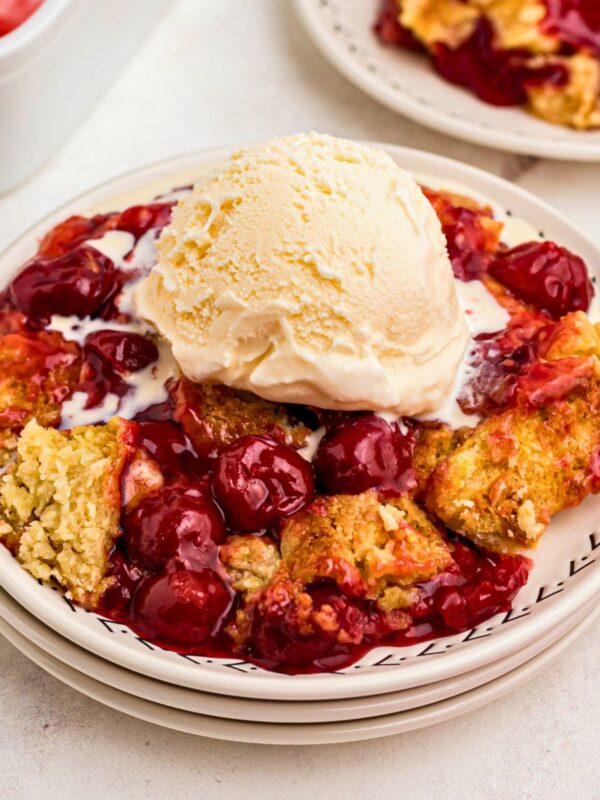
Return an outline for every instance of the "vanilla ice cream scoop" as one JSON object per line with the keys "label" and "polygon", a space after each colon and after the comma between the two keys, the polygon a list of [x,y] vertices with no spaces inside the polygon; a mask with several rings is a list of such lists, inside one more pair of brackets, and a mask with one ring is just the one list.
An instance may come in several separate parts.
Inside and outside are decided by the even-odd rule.
{"label": "vanilla ice cream scoop", "polygon": [[382,151],[329,136],[310,134],[280,139],[236,154],[196,184],[192,192],[180,201],[158,243],[159,262],[136,290],[136,309],[169,340],[182,371],[192,380],[230,385],[274,401],[307,404],[332,409],[386,411],[410,416],[436,409],[450,390],[467,340],[466,324],[457,303],[452,271],[439,221],[414,179]]}

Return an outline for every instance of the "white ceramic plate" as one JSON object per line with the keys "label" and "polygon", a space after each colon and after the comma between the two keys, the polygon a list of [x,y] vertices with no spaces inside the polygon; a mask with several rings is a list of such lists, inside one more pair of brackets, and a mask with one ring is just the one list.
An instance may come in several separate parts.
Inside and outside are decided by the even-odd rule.
{"label": "white ceramic plate", "polygon": [[483,706],[514,690],[547,668],[551,662],[571,647],[592,623],[599,613],[597,608],[589,618],[580,623],[555,644],[522,666],[491,682],[456,697],[420,708],[367,719],[315,724],[278,724],[221,719],[163,706],[119,691],[95,680],[67,666],[38,648],[5,622],[0,619],[0,633],[35,663],[58,679],[89,697],[114,709],[151,723],[190,734],[231,741],[276,745],[310,745],[339,743],[377,738],[408,732],[446,721]]}
{"label": "white ceramic plate", "polygon": [[329,61],[347,78],[372,97],[399,113],[435,130],[475,143],[513,152],[552,158],[580,161],[600,161],[600,131],[581,132],[550,124],[536,118],[519,108],[498,108],[484,103],[468,92],[444,80],[437,75],[424,55],[381,45],[372,29],[381,0],[296,0],[298,15],[312,39]]}
{"label": "white ceramic plate", "polygon": [[[596,529],[600,508],[600,497],[590,498],[580,507],[556,517],[538,549],[529,583],[519,594],[510,613],[498,615],[472,630],[408,648],[381,647],[373,650],[355,664],[339,672],[302,676],[288,676],[268,672],[241,660],[223,660],[180,656],[143,642],[130,629],[68,604],[59,592],[36,583],[4,549],[0,547],[0,585],[34,616],[78,645],[114,663],[153,678],[199,690],[235,696],[283,700],[326,700],[363,696],[402,690],[454,677],[507,656],[539,639],[575,614],[600,592],[600,564],[596,562],[600,536]],[[452,160],[410,149],[381,145],[403,166],[432,182],[453,187],[458,184],[475,195],[492,198],[499,215],[510,210],[512,218],[526,219],[536,231],[541,231],[580,254],[594,270],[600,262],[598,250],[561,215],[528,193],[492,175]],[[113,205],[115,197],[127,194],[127,203],[147,197],[169,185],[183,185],[229,152],[221,150],[181,157],[142,169],[106,184],[82,196],[50,215],[29,231],[0,257],[0,280],[5,280],[34,252],[36,241],[51,225],[70,214]]]}
{"label": "white ceramic plate", "polygon": [[331,722],[369,718],[418,708],[456,696],[488,683],[524,664],[554,644],[590,614],[598,605],[597,598],[575,615],[532,644],[503,659],[494,662],[479,669],[439,682],[398,692],[341,700],[292,702],[244,699],[201,692],[154,680],[109,663],[74,645],[53,631],[27,612],[8,595],[0,589],[0,617],[38,648],[64,664],[89,677],[115,689],[158,704],[199,714],[235,720],[295,724]]}

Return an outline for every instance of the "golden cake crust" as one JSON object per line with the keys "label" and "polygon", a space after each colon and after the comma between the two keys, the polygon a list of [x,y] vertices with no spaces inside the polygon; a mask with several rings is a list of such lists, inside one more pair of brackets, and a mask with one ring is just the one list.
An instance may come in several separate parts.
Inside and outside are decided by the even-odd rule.
{"label": "golden cake crust", "polygon": [[[114,542],[121,534],[119,519],[125,496],[139,498],[161,485],[162,479],[159,469],[129,443],[129,424],[117,417],[105,425],[84,426],[67,431],[44,428],[33,420],[27,424],[18,441],[15,462],[1,479],[0,488],[1,537],[9,544],[24,567],[35,577],[43,581],[56,580],[66,591],[68,596],[81,604],[93,606],[111,583],[107,575],[109,558]],[[143,470],[131,469],[139,460],[146,464]]]}
{"label": "golden cake crust", "polygon": [[562,394],[556,399],[536,399],[531,405],[526,401],[486,420],[434,470],[427,487],[426,500],[428,508],[453,530],[466,536],[479,545],[502,553],[534,547],[554,514],[579,504],[587,494],[598,489],[594,463],[600,444],[600,378],[596,358],[567,358],[554,362],[557,380],[552,386]]}

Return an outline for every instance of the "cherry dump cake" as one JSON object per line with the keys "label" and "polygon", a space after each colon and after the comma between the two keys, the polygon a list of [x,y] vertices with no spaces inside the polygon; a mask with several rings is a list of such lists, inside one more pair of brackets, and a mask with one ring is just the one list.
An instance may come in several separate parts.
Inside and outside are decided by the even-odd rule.
{"label": "cherry dump cake", "polygon": [[466,87],[484,101],[499,106],[523,106],[544,120],[582,130],[600,127],[600,7],[595,0],[384,0],[375,28],[380,40],[386,44],[428,53],[436,70],[448,81]]}
{"label": "cherry dump cake", "polygon": [[[195,381],[183,373],[155,329],[135,315],[132,298],[157,263],[156,243],[173,236],[171,216],[199,197],[214,235],[222,236],[228,224],[213,213],[206,183],[121,212],[68,219],[51,230],[3,293],[0,317],[0,441],[4,471],[0,484],[0,538],[33,577],[58,584],[72,601],[126,624],[149,642],[186,654],[243,658],[267,668],[293,674],[343,668],[377,645],[404,645],[465,630],[507,609],[529,576],[530,560],[521,553],[535,547],[554,513],[578,505],[588,494],[600,491],[600,329],[586,316],[594,291],[583,260],[559,245],[540,239],[510,247],[503,242],[503,224],[488,207],[464,196],[426,187],[417,191],[418,214],[432,214],[446,239],[455,289],[470,332],[455,388],[443,409],[411,416],[273,402],[242,389]],[[335,169],[355,170],[349,145]],[[194,245],[209,253],[205,236],[195,227]],[[293,168],[302,172],[302,139]],[[328,204],[333,182],[319,188]],[[187,325],[191,306],[183,305]]]}

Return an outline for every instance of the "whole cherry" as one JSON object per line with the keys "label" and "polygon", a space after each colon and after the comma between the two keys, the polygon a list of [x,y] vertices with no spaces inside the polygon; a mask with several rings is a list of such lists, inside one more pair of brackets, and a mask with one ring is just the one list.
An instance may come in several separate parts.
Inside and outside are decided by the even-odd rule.
{"label": "whole cherry", "polygon": [[49,318],[52,314],[73,315],[82,318],[93,314],[109,296],[114,289],[117,273],[111,260],[91,247],[83,246],[56,258],[33,258],[13,280],[9,287],[10,295],[17,308],[29,317],[40,318]]}
{"label": "whole cherry", "polygon": [[[298,597],[294,595],[291,587],[284,583],[274,585],[267,590],[260,603],[260,613],[255,616],[251,637],[251,645],[254,652],[271,664],[306,665],[334,656],[345,658],[351,646],[362,641],[369,622],[367,615],[355,602],[341,594],[334,586],[326,585],[314,588]],[[308,607],[312,613],[307,614]]]}
{"label": "whole cherry", "polygon": [[145,579],[140,583],[133,600],[131,612],[133,623],[142,634],[153,640],[158,640],[192,649],[215,633],[220,621],[228,611],[231,603],[230,592],[216,572],[210,569],[202,569],[198,571],[181,570],[169,571]]}
{"label": "whole cherry", "polygon": [[85,339],[84,350],[96,353],[115,369],[119,374],[126,374],[139,371],[150,365],[158,359],[159,355],[157,346],[153,341],[139,333],[106,329],[89,334]]}
{"label": "whole cherry", "polygon": [[215,546],[225,540],[226,532],[222,516],[216,505],[197,490],[183,486],[167,486],[144,500],[123,518],[124,540],[127,553],[132,563],[149,570],[158,570],[169,565],[194,569],[215,562]]}
{"label": "whole cherry", "polygon": [[201,470],[201,464],[188,437],[178,425],[170,421],[146,420],[138,423],[139,427],[139,443],[161,466],[163,472],[173,475],[197,475]]}
{"label": "whole cherry", "polygon": [[224,511],[230,527],[240,531],[256,531],[273,526],[282,518],[297,512],[311,501],[314,493],[314,483],[310,464],[293,449],[266,437],[256,436],[244,436],[222,450],[215,463],[213,482],[213,493]]}
{"label": "whole cherry", "polygon": [[320,443],[314,461],[314,467],[318,482],[327,494],[357,494],[374,487],[401,493],[408,491],[415,485],[415,476],[411,461],[414,444],[414,438],[410,430],[403,432],[397,423],[392,424],[374,415],[365,415],[348,422],[324,437]]}
{"label": "whole cherry", "polygon": [[500,253],[490,265],[489,272],[497,280],[509,289],[519,298],[557,319],[569,312],[578,310],[587,311],[594,294],[594,290],[584,261],[567,249],[549,241],[541,242],[531,241]]}

